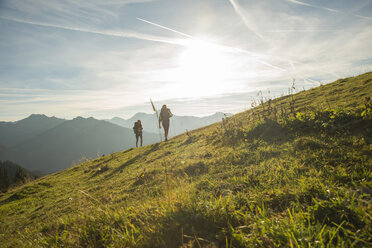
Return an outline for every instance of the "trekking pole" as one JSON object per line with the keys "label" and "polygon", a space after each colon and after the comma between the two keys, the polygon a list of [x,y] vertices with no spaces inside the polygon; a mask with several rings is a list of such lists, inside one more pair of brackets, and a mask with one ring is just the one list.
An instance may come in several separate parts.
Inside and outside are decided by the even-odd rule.
{"label": "trekking pole", "polygon": [[174,136],[176,136],[175,127],[174,120],[173,118],[171,124],[172,122],[173,133],[174,131]]}
{"label": "trekking pole", "polygon": [[158,130],[159,130],[159,134],[160,142],[162,142],[161,133],[160,127],[159,129],[158,129],[159,121],[159,116],[158,112],[155,107],[150,97],[150,102],[152,106],[153,110],[156,114],[156,122],[157,120],[156,127]]}

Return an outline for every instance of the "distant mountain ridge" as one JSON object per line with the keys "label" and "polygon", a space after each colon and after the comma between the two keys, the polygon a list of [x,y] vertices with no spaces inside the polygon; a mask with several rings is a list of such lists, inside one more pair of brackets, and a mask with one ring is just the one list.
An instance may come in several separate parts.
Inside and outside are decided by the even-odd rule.
{"label": "distant mountain ridge", "polygon": [[[133,147],[135,146],[135,138],[132,130],[127,128],[122,127],[106,121],[89,118],[77,117],[72,120],[64,120],[53,117],[47,117],[44,115],[32,115],[24,119],[16,122],[5,123],[1,123],[0,128],[0,133],[6,133],[8,130],[7,136],[0,136],[0,160],[10,160],[23,165],[28,171],[40,171],[44,173],[53,173],[70,167],[73,162],[78,162],[82,157],[95,158],[104,154],[109,154]],[[155,134],[144,132],[144,145],[150,144],[158,141],[159,137]],[[21,139],[19,133],[15,132],[10,132],[14,130],[28,134],[27,138]],[[17,140],[17,142],[11,142],[12,146],[9,146],[6,142],[13,139]],[[28,130],[27,123],[31,125]],[[39,128],[34,127],[39,126]]]}
{"label": "distant mountain ridge", "polygon": [[[134,122],[140,119],[144,127],[143,140],[143,144],[146,145],[160,141],[158,123],[155,114],[138,113],[126,120],[118,117],[115,117],[109,120],[98,120],[92,117],[87,118],[77,117],[71,120],[62,119],[39,114],[33,114],[26,118],[15,122],[0,122],[0,160],[10,160],[23,165],[28,171],[40,171],[43,173],[53,173],[67,168],[71,166],[73,162],[77,162],[84,157],[93,158],[104,154],[108,154],[131,148],[135,146],[135,137],[132,129]],[[216,113],[216,114],[204,117],[184,116],[179,116],[175,115],[171,118],[170,137],[177,135],[186,131],[198,128],[220,121],[225,115],[224,113]]]}
{"label": "distant mountain ridge", "polygon": [[19,144],[40,134],[45,131],[54,127],[66,121],[67,120],[54,117],[48,117],[45,115],[33,114],[28,117],[24,119],[14,122],[0,122],[0,142],[7,146],[7,147],[11,147]]}
{"label": "distant mountain ridge", "polygon": [[[206,126],[222,120],[223,117],[227,116],[231,116],[231,113],[226,113],[218,112],[212,115],[202,117],[188,116],[182,116],[174,115],[171,119],[170,136],[174,136],[182,133],[187,130],[191,130]],[[155,114],[139,113],[136,114],[132,117],[128,119],[123,119],[119,117],[115,117],[111,119],[105,120],[123,127],[132,128],[135,121],[141,120],[144,130],[153,133],[158,133],[158,124],[157,119]]]}

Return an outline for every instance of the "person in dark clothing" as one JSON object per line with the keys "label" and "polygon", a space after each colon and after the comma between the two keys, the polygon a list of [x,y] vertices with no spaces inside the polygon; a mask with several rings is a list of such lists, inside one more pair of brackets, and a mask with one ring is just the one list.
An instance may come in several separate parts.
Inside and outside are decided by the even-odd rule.
{"label": "person in dark clothing", "polygon": [[168,139],[168,134],[170,122],[170,117],[174,116],[173,115],[170,110],[165,104],[164,104],[161,109],[160,115],[159,118],[159,128],[161,128],[160,124],[161,122],[164,129],[165,135],[165,141],[169,140]]}
{"label": "person in dark clothing", "polygon": [[138,140],[140,137],[140,146],[142,146],[143,140],[142,136],[142,132],[143,128],[140,120],[136,121],[138,122],[135,122],[133,129],[136,136],[136,147],[138,147]]}

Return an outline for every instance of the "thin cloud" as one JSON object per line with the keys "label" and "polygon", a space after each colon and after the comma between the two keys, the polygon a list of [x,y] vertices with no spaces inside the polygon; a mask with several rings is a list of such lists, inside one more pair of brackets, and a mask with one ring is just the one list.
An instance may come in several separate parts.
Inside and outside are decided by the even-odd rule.
{"label": "thin cloud", "polygon": [[[267,44],[269,44],[269,43],[254,27],[253,23],[247,18],[242,7],[240,6],[236,0],[229,0],[229,1],[233,7],[236,13],[243,21],[243,22],[248,29],[250,30],[258,37]],[[256,60],[260,63],[273,68],[276,69],[277,69],[283,72],[286,72],[287,70],[283,68],[273,65],[262,60]],[[292,64],[292,61],[286,60],[284,60],[290,64]],[[283,62],[283,58],[278,60],[282,60]],[[242,52],[247,52],[243,50]]]}
{"label": "thin cloud", "polygon": [[101,5],[123,5],[127,4],[142,3],[151,2],[160,1],[158,0],[107,0],[103,2],[99,0],[100,1],[96,1],[96,4]]}
{"label": "thin cloud", "polygon": [[289,2],[300,5],[316,8],[326,10],[332,12],[340,13],[341,11],[335,9],[329,8],[328,8],[321,6],[310,4],[296,0],[286,0]]}
{"label": "thin cloud", "polygon": [[[301,5],[314,8],[320,9],[336,13],[345,13],[339,10],[334,9],[321,6],[312,4],[310,4],[296,0],[286,0],[294,4]],[[353,16],[364,19],[368,20],[372,20],[372,18],[370,17],[360,15],[356,14],[353,15]]]}
{"label": "thin cloud", "polygon": [[97,108],[112,108],[118,106],[115,102],[119,102],[124,98],[131,99],[133,103],[137,103],[140,101],[135,101],[135,98],[131,97],[132,94],[128,93],[124,93],[114,88],[107,90],[103,91],[101,90],[97,91],[91,90],[61,90],[57,91],[53,90],[37,89],[4,88],[0,88],[1,90],[7,93],[3,94],[0,94],[0,96],[11,96],[15,98],[11,99],[1,99],[0,97],[0,102],[5,105],[10,106],[17,104],[32,104],[49,103],[50,105],[57,104],[63,104],[63,105],[67,103],[74,104],[81,102],[88,103],[92,109]]}
{"label": "thin cloud", "polygon": [[82,32],[101,35],[127,38],[131,38],[143,40],[159,42],[179,45],[178,41],[163,37],[145,34],[141,33],[133,32],[108,31],[81,28],[77,27],[67,26],[52,24],[37,22],[29,20],[24,20],[13,18],[11,18],[0,16],[0,18],[5,20],[32,25],[34,25],[52,28],[62,29],[72,31]]}
{"label": "thin cloud", "polygon": [[248,29],[250,30],[258,37],[262,40],[266,42],[267,42],[263,36],[258,32],[257,31],[253,26],[251,22],[246,17],[241,6],[234,0],[229,0],[229,1],[233,7],[237,15],[241,18]]}
{"label": "thin cloud", "polygon": [[263,32],[272,33],[307,33],[324,32],[332,32],[347,31],[345,30],[327,29],[280,29],[278,30],[271,30],[265,31]]}
{"label": "thin cloud", "polygon": [[370,20],[371,22],[372,18],[370,17],[360,15],[355,15],[355,16],[368,20]]}
{"label": "thin cloud", "polygon": [[41,20],[45,23],[59,23],[60,25],[64,25],[69,22],[75,24],[79,23],[100,24],[104,21],[117,19],[118,15],[115,10],[111,10],[104,6],[100,6],[94,3],[96,0],[89,1],[77,0],[67,0],[61,1],[57,0],[39,1],[34,1],[14,0],[8,1],[4,0],[4,9],[7,9],[9,13],[13,13],[13,15],[19,17],[32,16],[32,19],[37,20]]}

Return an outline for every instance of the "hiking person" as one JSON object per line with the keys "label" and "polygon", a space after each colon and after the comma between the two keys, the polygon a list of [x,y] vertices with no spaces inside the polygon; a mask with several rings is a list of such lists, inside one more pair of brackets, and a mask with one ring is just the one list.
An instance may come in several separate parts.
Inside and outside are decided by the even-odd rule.
{"label": "hiking person", "polygon": [[143,140],[142,136],[142,132],[143,128],[140,120],[138,120],[138,121],[134,123],[134,125],[133,129],[136,136],[136,147],[138,147],[138,140],[140,137],[140,146],[142,146]]}
{"label": "hiking person", "polygon": [[160,115],[159,118],[159,129],[161,128],[160,124],[161,122],[164,129],[165,135],[165,141],[167,141],[168,134],[170,123],[170,117],[174,116],[173,115],[170,110],[165,104],[164,104],[161,109]]}

